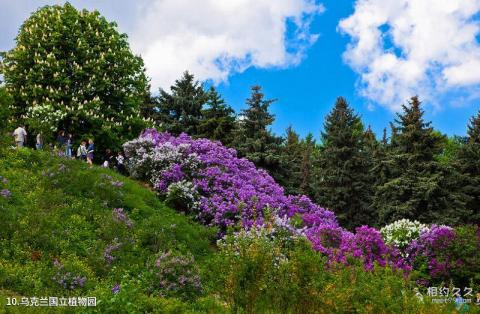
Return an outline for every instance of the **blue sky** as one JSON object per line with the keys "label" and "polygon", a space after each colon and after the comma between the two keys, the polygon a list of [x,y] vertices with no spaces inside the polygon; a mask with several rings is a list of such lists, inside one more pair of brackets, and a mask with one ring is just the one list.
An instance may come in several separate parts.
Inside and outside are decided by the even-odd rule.
{"label": "blue sky", "polygon": [[[286,128],[291,124],[303,137],[311,131],[318,140],[323,124],[324,118],[332,108],[336,98],[340,96],[346,97],[350,104],[362,118],[365,126],[370,125],[380,139],[383,131],[396,116],[395,112],[379,105],[375,105],[373,109],[368,107],[373,101],[360,96],[356,88],[359,77],[342,59],[342,55],[349,41],[349,37],[341,34],[337,29],[340,18],[346,17],[354,12],[354,1],[341,1],[329,0],[323,2],[327,10],[319,16],[312,25],[312,31],[320,34],[318,41],[309,49],[306,58],[299,66],[288,69],[259,69],[251,68],[241,74],[233,75],[227,83],[223,83],[218,86],[219,90],[230,104],[237,110],[245,107],[244,100],[249,94],[249,86],[256,84],[263,86],[266,97],[279,99],[271,107],[272,112],[277,116],[272,129],[279,134],[284,134]],[[465,135],[467,122],[469,118],[480,110],[480,99],[466,101],[460,106],[451,105],[449,97],[453,93],[449,93],[441,99],[447,103],[439,109],[434,109],[426,103],[426,119],[432,121],[432,125],[443,133],[451,135]]]}
{"label": "blue sky", "polygon": [[[214,83],[229,104],[237,110],[243,109],[252,85],[261,85],[267,98],[279,99],[270,109],[277,116],[272,130],[281,135],[290,124],[303,136],[311,132],[318,138],[326,115],[331,109],[337,96],[344,96],[361,116],[366,126],[370,124],[379,137],[408,97],[417,94],[425,101],[426,118],[432,121],[435,128],[450,135],[465,135],[467,120],[480,109],[480,0],[439,2],[435,0],[324,0],[237,0],[228,2],[217,0],[158,0],[118,1],[72,0],[76,8],[98,9],[107,19],[119,22],[119,30],[128,34],[133,51],[143,56],[155,92],[159,87],[166,88],[187,69],[194,73],[199,79]],[[0,0],[0,50],[10,49],[14,44],[14,38],[21,23],[33,11],[41,5],[62,3],[64,1],[30,0],[9,1]]]}

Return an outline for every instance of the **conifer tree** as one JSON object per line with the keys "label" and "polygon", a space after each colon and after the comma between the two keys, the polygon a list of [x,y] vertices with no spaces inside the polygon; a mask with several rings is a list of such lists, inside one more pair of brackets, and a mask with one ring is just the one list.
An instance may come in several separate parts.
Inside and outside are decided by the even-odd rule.
{"label": "conifer tree", "polygon": [[251,89],[251,96],[246,101],[248,108],[241,111],[240,117],[238,120],[233,146],[237,149],[239,156],[248,158],[258,166],[269,171],[276,180],[279,176],[278,172],[280,147],[282,142],[282,138],[276,136],[271,132],[269,128],[274,121],[274,116],[269,111],[269,106],[276,100],[272,99],[265,99],[260,86],[253,86]]}
{"label": "conifer tree", "polygon": [[302,144],[298,135],[290,125],[286,131],[285,143],[281,148],[280,161],[279,170],[277,176],[278,183],[283,186],[288,194],[301,194],[300,187],[302,183],[302,165],[303,153]]}
{"label": "conifer tree", "polygon": [[466,217],[465,201],[468,197],[459,189],[463,177],[451,167],[440,163],[435,158],[441,151],[441,145],[442,139],[434,132],[430,122],[425,122],[423,118],[423,111],[418,97],[412,97],[408,106],[403,105],[403,114],[397,114],[398,118],[392,126],[392,140],[385,159],[381,162],[382,176],[383,182],[378,182],[374,200],[374,205],[378,212],[380,223],[385,224],[403,218],[414,219],[424,222],[430,222],[453,224],[460,222]]}
{"label": "conifer tree", "polygon": [[301,143],[302,147],[302,151],[301,168],[300,166],[301,173],[300,194],[306,195],[314,199],[314,190],[313,186],[314,174],[314,165],[315,155],[317,151],[316,143],[312,133],[309,133],[306,137]]}
{"label": "conifer tree", "polygon": [[383,132],[381,143],[384,147],[386,147],[388,143],[387,133],[387,129],[385,128],[384,127]]}
{"label": "conifer tree", "polygon": [[350,107],[344,98],[339,97],[333,109],[326,118],[322,135],[323,147],[317,164],[318,170],[316,188],[316,202],[334,211],[343,226],[350,229],[361,225],[370,223],[372,215],[370,206],[371,192],[371,186],[369,180],[369,165],[367,153],[364,147],[365,143],[364,128],[360,119]]}
{"label": "conifer tree", "polygon": [[309,196],[313,198],[314,195],[312,187],[313,181],[313,167],[316,144],[312,134],[308,134],[305,139],[300,139],[300,137],[291,126],[287,130],[284,145],[281,146],[280,159],[280,164],[276,179],[285,189],[288,194],[300,194]]}
{"label": "conifer tree", "polygon": [[209,97],[208,93],[204,89],[202,84],[195,80],[194,75],[186,71],[181,78],[175,81],[170,93],[164,90],[160,89],[160,95],[158,99],[157,110],[158,114],[156,123],[160,125],[162,129],[176,135],[184,132],[195,137],[198,133],[198,128],[202,119],[202,109],[207,102]]}
{"label": "conifer tree", "polygon": [[480,224],[480,110],[475,117],[471,117],[468,127],[468,133],[467,143],[463,145],[458,154],[458,164],[460,171],[467,177],[467,182],[465,185],[465,192],[470,198],[467,203],[466,207],[473,213],[469,222],[473,223]]}
{"label": "conifer tree", "polygon": [[208,93],[207,108],[202,110],[202,119],[198,127],[198,137],[221,141],[225,145],[230,145],[233,139],[233,131],[235,127],[235,113],[233,109],[225,103],[224,99],[219,94],[214,87],[211,87]]}

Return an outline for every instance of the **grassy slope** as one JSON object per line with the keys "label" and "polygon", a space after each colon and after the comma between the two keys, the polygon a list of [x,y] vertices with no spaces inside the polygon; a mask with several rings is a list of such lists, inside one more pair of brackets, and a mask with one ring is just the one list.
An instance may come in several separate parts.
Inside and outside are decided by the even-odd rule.
{"label": "grassy slope", "polygon": [[[211,254],[211,242],[214,231],[194,223],[191,219],[167,207],[157,199],[156,195],[137,182],[121,176],[109,170],[96,167],[90,168],[84,163],[52,157],[48,153],[25,150],[0,150],[0,175],[9,181],[0,184],[0,189],[9,189],[12,194],[9,198],[0,197],[0,312],[4,309],[5,295],[46,296],[95,296],[99,298],[111,296],[111,287],[119,281],[126,285],[133,280],[153,262],[156,253],[172,249],[193,254],[199,264]],[[64,289],[51,278],[57,270],[53,265],[53,259],[57,259],[73,273],[88,277],[85,286],[71,291]],[[122,242],[127,243],[113,253],[116,259],[111,265],[104,258],[104,250],[116,237]],[[131,229],[113,218],[112,208],[122,207],[135,224]],[[153,308],[158,308],[158,300],[142,295]],[[124,182],[122,187],[113,186],[117,181]],[[133,293],[131,297],[139,297]]]}
{"label": "grassy slope", "polygon": [[[143,313],[147,312],[172,313],[220,313],[228,311],[228,306],[216,294],[202,296],[193,303],[187,303],[178,299],[149,296],[147,292],[149,283],[144,274],[153,263],[158,252],[173,250],[194,255],[198,266],[210,270],[209,276],[217,276],[216,271],[229,271],[218,264],[212,265],[214,250],[211,245],[215,232],[194,222],[189,218],[165,206],[152,191],[137,182],[121,176],[109,170],[96,167],[90,168],[84,163],[52,157],[46,153],[26,149],[20,150],[0,150],[0,175],[9,181],[3,184],[0,177],[0,190],[7,189],[13,194],[7,198],[0,196],[0,313],[52,313],[52,308],[5,307],[6,297],[37,296],[96,296],[100,302],[96,308],[83,308],[83,312],[118,313]],[[309,282],[319,277],[319,287],[309,287],[319,304],[331,304],[335,309],[354,308],[359,312],[371,313],[372,298],[381,297],[378,302],[393,306],[398,299],[400,288],[388,294],[388,290],[401,282],[385,275],[374,282],[370,282],[372,274],[359,271],[357,281],[353,280],[355,272],[344,271],[332,279],[322,281],[321,276],[294,267],[302,258],[292,261],[292,274]],[[59,270],[52,264],[55,259],[59,260],[67,271],[87,278],[85,286],[71,290],[61,286],[52,278]],[[246,273],[237,276],[241,287],[263,283],[262,279],[243,276],[255,274],[257,259],[249,260],[248,256],[238,261]],[[114,219],[111,209],[122,207],[135,224],[129,229],[125,224]],[[110,265],[104,258],[105,248],[116,239],[125,244],[111,254],[116,258]],[[442,313],[451,312],[451,308],[424,306],[420,313]],[[55,313],[78,312],[76,308],[56,308]],[[121,283],[121,292],[115,296],[111,290],[116,283]],[[286,293],[289,288],[281,286],[281,293]],[[232,289],[231,282],[227,282],[224,287]],[[266,276],[270,273],[260,271],[259,276]],[[356,304],[351,304],[352,296],[356,296]],[[117,182],[122,182],[123,186],[117,188]],[[240,290],[237,296],[245,297]],[[274,284],[269,291],[276,291]],[[243,282],[245,278],[250,278],[248,283]],[[252,295],[256,296],[258,291],[254,290]],[[338,296],[344,296],[342,303]],[[265,269],[271,269],[268,263]]]}

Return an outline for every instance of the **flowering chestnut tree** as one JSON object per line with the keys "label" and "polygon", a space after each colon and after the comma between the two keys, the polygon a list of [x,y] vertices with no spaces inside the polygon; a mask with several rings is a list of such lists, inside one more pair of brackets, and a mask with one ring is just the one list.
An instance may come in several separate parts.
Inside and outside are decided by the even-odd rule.
{"label": "flowering chestnut tree", "polygon": [[96,11],[90,12],[86,10],[79,11],[68,3],[62,6],[46,6],[33,13],[23,24],[16,39],[16,46],[2,56],[3,69],[7,91],[13,96],[12,113],[12,122],[25,122],[30,129],[43,132],[46,137],[63,128],[77,137],[92,136],[101,141],[109,141],[102,146],[114,146],[132,134],[137,135],[146,124],[139,115],[140,105],[148,93],[148,84],[142,59],[131,52],[126,35],[118,33],[115,23],[109,22]]}

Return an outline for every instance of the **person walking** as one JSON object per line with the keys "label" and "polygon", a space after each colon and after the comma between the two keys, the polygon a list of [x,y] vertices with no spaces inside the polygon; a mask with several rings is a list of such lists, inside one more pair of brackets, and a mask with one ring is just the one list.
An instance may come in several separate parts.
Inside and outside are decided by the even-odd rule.
{"label": "person walking", "polygon": [[72,158],[72,144],[73,146],[72,142],[73,142],[72,138],[72,134],[69,133],[66,138],[65,144],[66,146],[65,150],[65,154],[67,158]]}
{"label": "person walking", "polygon": [[125,167],[126,160],[122,152],[119,152],[116,158],[116,168],[119,173],[123,175],[126,175],[127,171],[126,166]]}
{"label": "person walking", "polygon": [[64,147],[66,141],[65,138],[65,133],[63,130],[59,132],[57,137],[56,139],[59,150],[60,149]]}
{"label": "person walking", "polygon": [[102,165],[102,167],[106,168],[110,168],[113,167],[113,162],[114,157],[110,149],[106,149],[104,161]]}
{"label": "person walking", "polygon": [[13,135],[14,138],[16,143],[16,147],[19,148],[24,147],[27,140],[27,133],[24,125],[21,125],[14,130]]}
{"label": "person walking", "polygon": [[36,137],[36,149],[39,150],[43,149],[43,137],[41,133],[42,132],[39,132]]}
{"label": "person walking", "polygon": [[87,148],[87,163],[91,165],[93,165],[93,161],[94,147],[94,143],[92,139],[89,139],[88,143],[89,143],[88,147]]}
{"label": "person walking", "polygon": [[87,159],[87,151],[86,142],[84,141],[83,140],[77,150],[77,157],[81,159],[79,160],[86,161]]}

